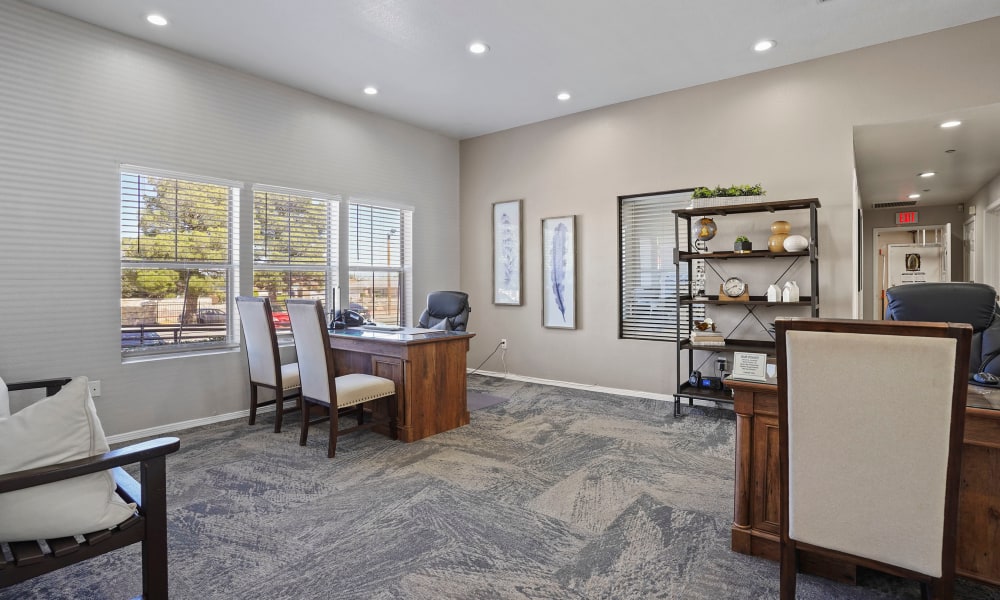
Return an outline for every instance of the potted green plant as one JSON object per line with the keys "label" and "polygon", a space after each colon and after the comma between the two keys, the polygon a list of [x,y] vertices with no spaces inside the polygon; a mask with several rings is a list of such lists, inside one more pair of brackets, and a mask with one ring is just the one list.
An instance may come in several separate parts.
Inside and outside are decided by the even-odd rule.
{"label": "potted green plant", "polygon": [[746,254],[752,252],[752,244],[746,236],[740,236],[735,239],[734,245],[734,251],[739,254]]}
{"label": "potted green plant", "polygon": [[692,193],[692,209],[695,205],[710,206],[716,206],[758,202],[762,201],[766,192],[759,183],[755,185],[734,185],[726,187],[718,186],[714,188],[702,187],[695,188]]}

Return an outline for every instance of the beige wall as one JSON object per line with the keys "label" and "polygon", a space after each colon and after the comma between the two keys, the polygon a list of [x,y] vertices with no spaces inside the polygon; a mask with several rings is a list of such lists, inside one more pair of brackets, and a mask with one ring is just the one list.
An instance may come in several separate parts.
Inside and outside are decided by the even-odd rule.
{"label": "beige wall", "polygon": [[[976,248],[976,254],[972,272],[975,281],[989,284],[1000,290],[1000,236],[994,232],[1000,232],[1000,176],[997,176],[976,193],[966,205],[974,209],[974,221]],[[988,230],[994,235],[986,235]],[[970,218],[967,213],[966,219]]]}
{"label": "beige wall", "polygon": [[[507,367],[516,374],[669,394],[675,384],[673,344],[617,339],[617,245],[616,196],[714,184],[763,183],[771,199],[820,198],[821,316],[851,316],[853,126],[899,120],[1000,101],[1000,78],[993,76],[1000,61],[1000,18],[991,20],[778,69],[642,99],[463,141],[461,147],[462,288],[471,293],[474,310],[470,326],[478,333],[469,356],[472,366],[484,360],[502,336],[508,339]],[[578,214],[578,329],[572,331],[541,328],[540,218]],[[524,198],[525,248],[524,306],[496,307],[491,304],[490,203],[517,198]],[[503,370],[494,358],[483,369]]]}

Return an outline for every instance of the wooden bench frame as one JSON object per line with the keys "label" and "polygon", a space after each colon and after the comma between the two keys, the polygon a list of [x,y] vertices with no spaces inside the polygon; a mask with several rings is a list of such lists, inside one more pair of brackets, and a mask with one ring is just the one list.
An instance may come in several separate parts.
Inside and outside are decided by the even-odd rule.
{"label": "wooden bench frame", "polygon": [[[110,469],[117,485],[117,493],[127,502],[134,502],[137,506],[136,515],[111,529],[88,533],[79,536],[46,540],[48,551],[36,542],[16,542],[4,544],[14,560],[9,561],[0,553],[0,588],[6,588],[35,577],[138,542],[142,543],[142,598],[156,600],[168,598],[166,495],[166,455],[179,450],[179,440],[173,436],[140,443],[91,457],[44,467],[0,475],[0,494],[15,491]],[[28,389],[34,386],[57,390],[66,380],[53,380],[49,382],[30,382],[43,385],[12,384],[9,389]],[[121,467],[139,462],[141,485]]]}

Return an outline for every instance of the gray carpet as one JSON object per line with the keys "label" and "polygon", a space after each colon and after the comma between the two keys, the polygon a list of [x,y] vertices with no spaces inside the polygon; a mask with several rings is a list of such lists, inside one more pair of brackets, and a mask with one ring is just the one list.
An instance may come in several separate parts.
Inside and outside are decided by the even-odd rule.
{"label": "gray carpet", "polygon": [[[326,436],[316,430],[307,448],[297,446],[298,425],[290,424],[282,434],[271,434],[269,417],[251,428],[240,420],[181,432],[182,449],[168,459],[171,596],[176,599],[486,599],[777,598],[777,564],[733,553],[729,548],[732,513],[734,425],[731,412],[695,408],[693,414],[674,420],[671,404],[477,376],[472,376],[469,390],[510,400],[473,412],[471,425],[412,444],[397,443],[369,432],[341,439],[336,459],[325,459]],[[123,550],[0,592],[0,599],[118,599],[138,594],[137,550]],[[799,598],[919,598],[917,585],[865,572],[857,588],[801,575]],[[956,597],[969,599],[1000,598],[999,591],[960,580]]]}

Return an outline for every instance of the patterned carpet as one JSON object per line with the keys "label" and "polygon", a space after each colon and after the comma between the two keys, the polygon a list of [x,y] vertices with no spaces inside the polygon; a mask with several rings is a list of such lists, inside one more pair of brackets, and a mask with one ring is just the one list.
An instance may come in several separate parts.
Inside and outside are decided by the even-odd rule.
{"label": "patterned carpet", "polygon": [[[734,423],[731,412],[701,409],[675,420],[668,403],[472,375],[469,390],[510,400],[473,412],[471,425],[412,444],[394,442],[370,432],[341,439],[336,459],[325,459],[326,436],[317,430],[306,449],[297,445],[298,425],[273,435],[267,416],[252,429],[240,420],[181,432],[181,450],[168,459],[171,597],[178,599],[599,599],[668,598],[684,599],[777,598],[778,565],[729,551],[732,512]],[[138,551],[130,548],[0,592],[0,599],[118,599],[139,594]],[[866,572],[859,586],[851,587],[800,575],[799,598],[919,598],[919,586]],[[1000,591],[959,580],[956,598],[1000,598]]]}

